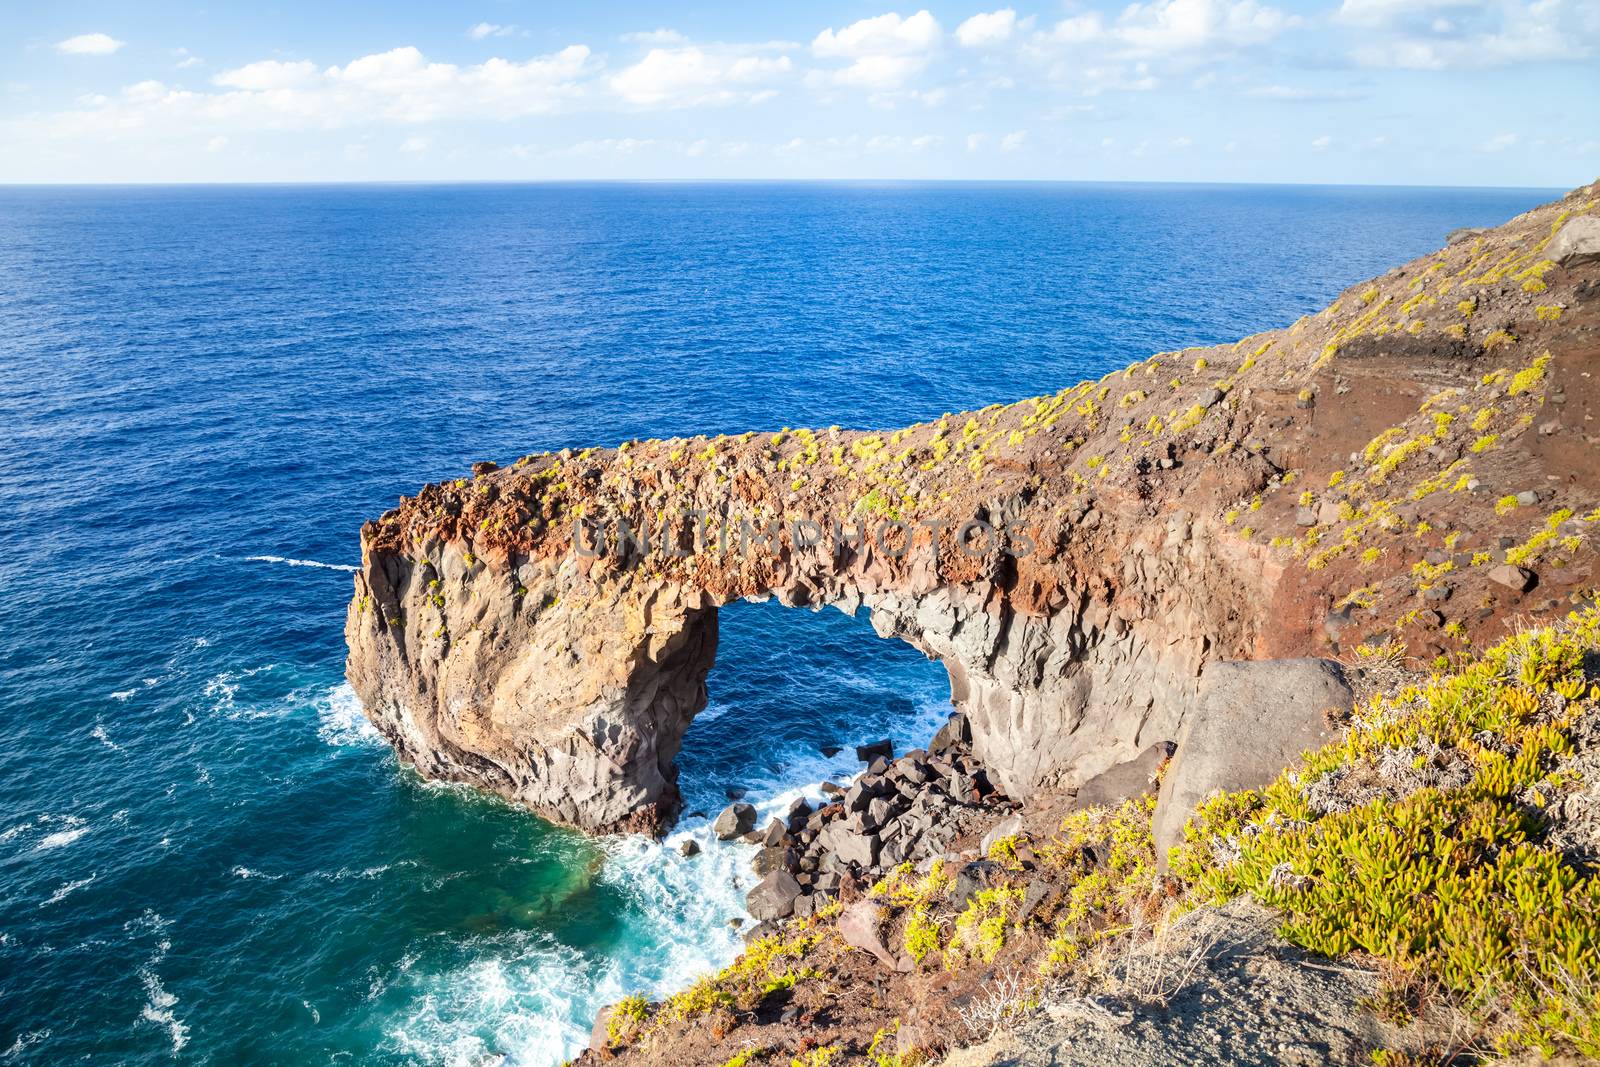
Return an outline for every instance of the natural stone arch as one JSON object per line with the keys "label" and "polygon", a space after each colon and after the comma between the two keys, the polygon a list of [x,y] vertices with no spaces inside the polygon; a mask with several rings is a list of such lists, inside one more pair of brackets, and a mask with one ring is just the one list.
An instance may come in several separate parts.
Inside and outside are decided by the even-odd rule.
{"label": "natural stone arch", "polygon": [[[1395,641],[1420,661],[1449,653],[1445,636],[1476,644],[1500,635],[1507,617],[1551,615],[1589,591],[1596,566],[1586,518],[1596,498],[1594,354],[1585,304],[1594,265],[1566,237],[1593,206],[1592,186],[1350,289],[1321,313],[1232,344],[1165,353],[1055,392],[875,432],[832,428],[647,440],[534,455],[425,488],[362,528],[362,567],[347,620],[348,676],[377,726],[422,773],[480,784],[583,828],[659,828],[671,812],[670,753],[704,698],[704,664],[715,642],[715,608],[737,597],[771,594],[788,605],[837,604],[871,610],[875,625],[941,658],[991,778],[1021,799],[1044,783],[1071,787],[1155,741],[1175,738],[1205,661],[1338,654],[1363,641]],[[648,522],[682,514],[708,515],[726,533],[731,522],[910,520],[930,531],[909,555],[780,539],[749,555],[703,550],[635,559],[585,557],[571,533],[574,520]],[[947,531],[980,520],[1026,536],[1036,553],[970,558]],[[1563,555],[1544,567],[1474,565],[1497,551],[1491,532],[1530,552],[1556,534]],[[1433,275],[1473,289],[1470,322],[1451,301],[1421,301],[1418,286]],[[1525,482],[1528,462],[1547,475],[1532,495],[1552,512],[1519,505],[1505,514],[1495,492]],[[1446,397],[1496,428],[1475,440],[1442,405]],[[1440,600],[1428,594],[1446,563],[1455,568]]]}
{"label": "natural stone arch", "polygon": [[1228,625],[1228,602],[1211,583],[1193,581],[1210,549],[1179,514],[1156,544],[1129,544],[1123,573],[1080,575],[1077,588],[1055,589],[1045,612],[1019,610],[1016,581],[998,560],[987,563],[988,577],[961,583],[942,581],[934,564],[893,565],[870,547],[843,553],[820,547],[784,551],[763,570],[763,581],[708,588],[661,582],[627,560],[475,554],[466,542],[430,542],[412,557],[366,552],[347,626],[351,680],[381,731],[421,773],[486,787],[564,823],[592,831],[662,829],[676,817],[679,799],[673,762],[685,732],[707,701],[706,677],[715,659],[718,608],[739,599],[768,596],[785,607],[867,612],[878,635],[902,640],[945,665],[954,705],[969,716],[976,754],[1004,792],[1021,799],[1045,784],[1073,786],[1173,736],[1208,652]]}

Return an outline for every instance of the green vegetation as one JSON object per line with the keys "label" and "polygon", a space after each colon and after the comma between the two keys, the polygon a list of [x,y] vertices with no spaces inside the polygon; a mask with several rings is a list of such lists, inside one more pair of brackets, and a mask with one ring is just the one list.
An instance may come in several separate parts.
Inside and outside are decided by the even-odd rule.
{"label": "green vegetation", "polygon": [[[1600,691],[1590,674],[1600,642],[1600,613],[1592,608],[1559,626],[1524,632],[1505,640],[1468,666],[1370,702],[1344,739],[1317,752],[1265,789],[1224,795],[1207,803],[1187,828],[1185,844],[1174,850],[1174,871],[1191,883],[1198,898],[1221,900],[1247,892],[1288,914],[1284,937],[1329,956],[1363,950],[1444,987],[1468,1009],[1497,1027],[1504,1050],[1530,1045],[1547,1054],[1570,1047],[1587,1056],[1600,1055],[1600,993],[1592,985],[1593,961],[1600,952],[1600,885],[1542,842],[1538,812],[1563,784],[1556,761],[1571,750],[1569,731],[1580,716],[1595,713]],[[1415,788],[1350,806],[1341,798],[1340,783],[1389,774],[1406,765]]]}

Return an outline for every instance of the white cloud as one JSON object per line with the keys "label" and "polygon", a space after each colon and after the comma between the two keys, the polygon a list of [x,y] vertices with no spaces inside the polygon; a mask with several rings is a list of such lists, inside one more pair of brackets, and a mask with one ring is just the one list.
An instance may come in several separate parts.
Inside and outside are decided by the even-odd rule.
{"label": "white cloud", "polygon": [[1159,80],[1151,65],[1163,62],[1191,70],[1198,64],[1215,63],[1242,49],[1266,44],[1301,23],[1300,18],[1254,0],[1150,0],[1128,4],[1113,20],[1093,11],[1065,18],[1031,36],[1023,47],[1023,56],[1044,65],[1051,80],[1078,85],[1084,93],[1094,94],[1110,90],[1141,91],[1156,88]]}
{"label": "white cloud", "polygon": [[172,53],[176,60],[176,68],[181,69],[186,69],[203,64],[203,60],[189,52],[186,48],[181,47],[173,49]]}
{"label": "white cloud", "polygon": [[1186,136],[1180,136],[1170,141],[1173,147],[1181,149],[1186,149],[1192,147],[1194,143],[1192,139]]}
{"label": "white cloud", "polygon": [[1028,130],[1020,129],[1011,132],[1000,138],[999,149],[1002,153],[1012,153],[1020,150],[1024,145],[1028,136]]}
{"label": "white cloud", "polygon": [[214,80],[216,91],[190,91],[150,80],[126,87],[120,96],[74,110],[37,116],[12,125],[54,140],[84,137],[151,135],[188,136],[198,128],[230,133],[252,130],[334,129],[366,123],[410,124],[452,118],[503,120],[550,113],[574,105],[585,96],[600,68],[586,46],[574,45],[554,53],[518,62],[495,58],[469,66],[430,62],[415,48],[405,47],[361,57],[346,64],[319,69],[309,61],[264,60],[220,73]]}
{"label": "white cloud", "polygon": [[480,22],[469,29],[466,34],[473,40],[482,40],[492,37],[505,37],[515,35],[518,31],[518,27],[514,25],[503,25],[486,22]]}
{"label": "white cloud", "polygon": [[1434,19],[1439,11],[1470,9],[1482,7],[1482,0],[1343,0],[1334,16],[1336,20],[1347,24],[1369,28],[1386,28],[1410,21]]}
{"label": "white cloud", "polygon": [[936,19],[925,9],[905,18],[894,12],[855,22],[839,30],[825,29],[812,41],[811,52],[819,58],[849,59],[849,65],[841,69],[814,72],[811,83],[819,86],[829,84],[875,90],[890,90],[902,87],[923,70],[942,41],[943,31]]}
{"label": "white cloud", "polygon": [[1160,55],[1223,48],[1237,48],[1266,43],[1301,21],[1297,17],[1250,0],[1154,0],[1149,3],[1133,3],[1124,10],[1112,32],[1114,38],[1137,55]]}
{"label": "white cloud", "polygon": [[886,54],[893,55],[926,53],[939,44],[943,32],[936,19],[925,9],[905,19],[895,12],[858,21],[838,31],[828,28],[817,35],[812,44],[813,53],[822,57],[859,58],[864,56]]}
{"label": "white cloud", "polygon": [[622,34],[619,39],[626,43],[656,46],[687,44],[690,40],[685,35],[677,31],[666,28],[659,28],[652,31],[634,32]]}
{"label": "white cloud", "polygon": [[1501,133],[1491,138],[1480,145],[1479,150],[1483,152],[1499,152],[1514,147],[1519,141],[1518,135],[1514,133]]}
{"label": "white cloud", "polygon": [[988,140],[988,136],[986,133],[976,132],[968,135],[965,139],[966,150],[970,153],[978,152]]}
{"label": "white cloud", "polygon": [[943,143],[943,137],[938,135],[922,135],[911,137],[896,135],[877,135],[865,140],[861,145],[867,152],[897,154],[912,152],[921,152],[931,148],[937,147]]}
{"label": "white cloud", "polygon": [[1420,70],[1464,69],[1469,70],[1545,61],[1577,61],[1591,58],[1600,46],[1600,5],[1590,0],[1344,0],[1335,19],[1367,31],[1350,56],[1359,65]]}
{"label": "white cloud", "polygon": [[1136,49],[1148,54],[1162,54],[1215,47],[1235,47],[1265,43],[1298,20],[1274,8],[1261,6],[1252,0],[1241,0],[1232,4],[1209,0],[1168,0],[1144,7],[1138,16],[1130,16],[1136,5],[1119,21],[1121,37]]}
{"label": "white cloud", "polygon": [[123,47],[125,43],[106,34],[97,32],[75,36],[59,42],[54,46],[58,53],[71,55],[111,55]]}
{"label": "white cloud", "polygon": [[767,57],[757,54],[689,46],[674,48],[653,48],[637,63],[623,70],[609,80],[612,90],[627,103],[643,107],[678,107],[760,101],[773,95],[770,84],[787,76],[793,68],[788,56]]}
{"label": "white cloud", "polygon": [[288,62],[275,60],[263,60],[220,73],[212,80],[219,86],[236,89],[260,91],[295,88],[307,84],[320,75],[317,66],[309,61]]}
{"label": "white cloud", "polygon": [[225,149],[229,142],[229,138],[219,135],[210,138],[207,142],[206,147],[206,151],[213,154],[218,153]]}
{"label": "white cloud", "polygon": [[1010,8],[1004,8],[997,11],[973,15],[960,24],[955,31],[956,40],[964,47],[984,47],[1003,43],[1011,38],[1017,26],[1016,12]]}
{"label": "white cloud", "polygon": [[418,135],[413,135],[404,139],[398,148],[401,152],[409,154],[420,154],[426,152],[430,145],[429,139]]}
{"label": "white cloud", "polygon": [[1256,87],[1246,91],[1246,95],[1268,99],[1290,102],[1322,103],[1365,99],[1369,94],[1360,91],[1344,89],[1318,89],[1277,85]]}
{"label": "white cloud", "polygon": [[1326,150],[1332,144],[1332,140],[1331,136],[1324,134],[1314,139],[1311,143],[1311,147],[1318,151]]}

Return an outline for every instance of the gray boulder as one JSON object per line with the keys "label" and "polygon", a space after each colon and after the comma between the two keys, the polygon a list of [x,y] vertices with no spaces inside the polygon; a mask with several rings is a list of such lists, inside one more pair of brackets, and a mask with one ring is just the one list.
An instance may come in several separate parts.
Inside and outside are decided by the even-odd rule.
{"label": "gray boulder", "polygon": [[1551,260],[1563,266],[1600,259],[1600,217],[1585,215],[1570,219],[1552,238],[1543,252],[1543,258]]}
{"label": "gray boulder", "polygon": [[730,840],[748,833],[755,827],[756,811],[752,805],[743,803],[735,803],[722,811],[712,824],[712,830],[720,840]]}
{"label": "gray boulder", "polygon": [[874,799],[870,802],[864,815],[863,828],[868,831],[880,829],[889,823],[894,816],[894,808],[888,800],[880,797]]}
{"label": "gray boulder", "polygon": [[1338,664],[1328,660],[1307,658],[1257,661],[1216,661],[1208,664],[1201,675],[1196,702],[1179,736],[1176,752],[1163,779],[1152,826],[1160,868],[1166,870],[1168,850],[1181,840],[1183,826],[1197,807],[1214,792],[1255,788],[1270,783],[1305,750],[1320,747],[1338,733],[1331,723],[1352,706],[1354,696]]}
{"label": "gray boulder", "polygon": [[1101,806],[1114,806],[1127,799],[1154,791],[1155,787],[1154,777],[1162,762],[1172,755],[1176,747],[1172,742],[1161,742],[1147,748],[1133,760],[1114,766],[1084,783],[1077,792],[1073,805],[1077,809]]}
{"label": "gray boulder", "polygon": [[876,834],[854,832],[844,821],[836,821],[828,826],[819,839],[819,844],[835,858],[845,864],[855,864],[862,868],[869,868],[876,863],[880,842]]}
{"label": "gray boulder", "polygon": [[889,738],[884,738],[869,744],[856,746],[855,752],[858,761],[868,763],[878,757],[893,758],[893,741]]}
{"label": "gray boulder", "polygon": [[785,918],[793,913],[796,898],[801,894],[801,887],[794,877],[785,869],[778,869],[771,872],[747,894],[746,903],[752,917],[761,922]]}
{"label": "gray boulder", "polygon": [[964,713],[956,711],[936,733],[929,745],[929,751],[937,755],[963,747],[971,742],[970,726]]}

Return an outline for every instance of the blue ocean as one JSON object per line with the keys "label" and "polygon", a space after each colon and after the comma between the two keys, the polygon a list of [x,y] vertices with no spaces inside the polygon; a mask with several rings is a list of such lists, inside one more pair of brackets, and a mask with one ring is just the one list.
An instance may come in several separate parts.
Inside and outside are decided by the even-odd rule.
{"label": "blue ocean", "polygon": [[[668,993],[737,952],[749,846],[715,846],[694,815],[666,842],[584,839],[495,800],[418,780],[375,738],[343,680],[342,624],[362,524],[429,480],[462,474],[473,461],[642,437],[807,425],[881,427],[1054,390],[1159,350],[1230,340],[1316,310],[1347,285],[1438,246],[1452,227],[1495,224],[1552,196],[1552,191],[1039,184],[586,184],[496,186],[0,188],[0,218],[0,1063],[553,1065],[584,1047],[596,1009],[628,992]],[[949,710],[943,671],[905,646],[877,640],[864,619],[745,603],[725,611],[709,707],[689,730],[679,764],[689,810],[713,814],[735,794],[767,805],[855,768],[848,746],[889,734],[902,746],[924,742]],[[688,834],[707,846],[687,860],[674,847]]]}

